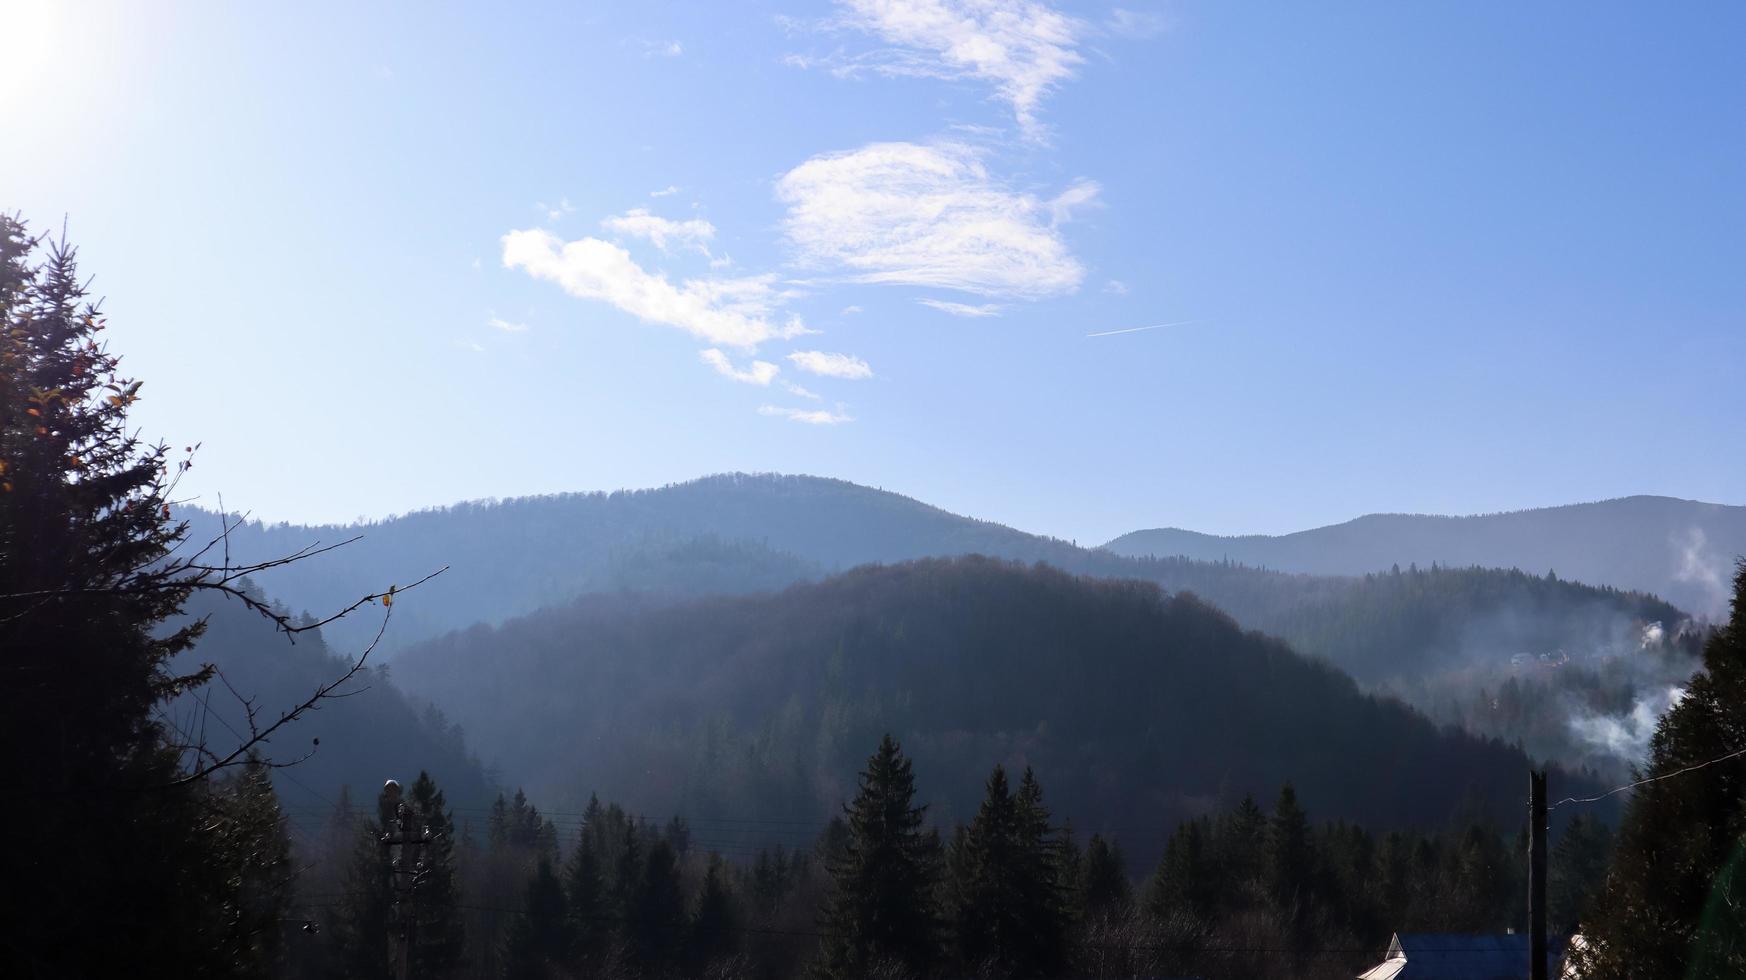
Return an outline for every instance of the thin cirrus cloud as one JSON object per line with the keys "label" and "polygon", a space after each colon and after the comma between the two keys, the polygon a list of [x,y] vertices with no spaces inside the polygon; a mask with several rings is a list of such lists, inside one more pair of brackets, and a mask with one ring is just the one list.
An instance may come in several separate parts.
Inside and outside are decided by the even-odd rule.
{"label": "thin cirrus cloud", "polygon": [[770,405],[766,404],[757,409],[760,415],[785,418],[791,421],[814,425],[835,425],[850,422],[855,419],[838,409],[834,411],[822,409],[805,409]]}
{"label": "thin cirrus cloud", "polygon": [[644,321],[675,327],[714,346],[727,346],[750,350],[767,341],[792,338],[813,332],[796,315],[777,323],[776,314],[790,294],[776,288],[776,276],[687,279],[676,285],[663,274],[644,269],[621,246],[592,237],[566,242],[542,228],[511,231],[502,238],[502,265],[557,284],[576,298],[605,302]]}
{"label": "thin cirrus cloud", "polygon": [[866,361],[848,354],[818,351],[794,351],[785,356],[800,370],[821,376],[851,380],[864,379],[872,376],[872,369]]}
{"label": "thin cirrus cloud", "polygon": [[866,31],[892,47],[886,49],[818,60],[792,55],[788,62],[805,68],[817,64],[844,78],[868,72],[889,76],[979,81],[993,86],[996,98],[1008,104],[1026,137],[1040,141],[1044,132],[1038,116],[1043,100],[1064,82],[1072,79],[1084,59],[1076,49],[1086,24],[1037,0],[838,0],[843,14],[829,25]]}
{"label": "thin cirrus cloud", "polygon": [[737,368],[728,356],[718,349],[710,348],[700,352],[700,358],[720,375],[742,383],[767,386],[772,382],[780,371],[779,365],[755,359],[747,368]]}
{"label": "thin cirrus cloud", "polygon": [[999,316],[1003,309],[1002,305],[993,303],[981,304],[968,304],[931,298],[923,298],[916,301],[920,304],[954,316],[973,318],[982,318]]}
{"label": "thin cirrus cloud", "polygon": [[699,218],[677,221],[658,216],[643,208],[634,208],[623,214],[607,217],[600,222],[602,227],[615,234],[648,240],[665,253],[672,246],[692,248],[707,256],[709,243],[715,237],[716,229],[709,221]]}
{"label": "thin cirrus cloud", "polygon": [[494,315],[489,317],[487,323],[491,328],[508,333],[519,333],[528,331],[529,327],[526,323],[508,321]]}
{"label": "thin cirrus cloud", "polygon": [[856,281],[954,289],[986,296],[1035,299],[1073,292],[1084,278],[1084,269],[1070,252],[1058,226],[1076,209],[1096,201],[1097,185],[1081,181],[1050,202],[1008,188],[990,175],[975,148],[959,143],[921,144],[895,141],[813,157],[778,178],[775,194],[788,210],[782,227],[802,262],[818,266],[841,266]]}

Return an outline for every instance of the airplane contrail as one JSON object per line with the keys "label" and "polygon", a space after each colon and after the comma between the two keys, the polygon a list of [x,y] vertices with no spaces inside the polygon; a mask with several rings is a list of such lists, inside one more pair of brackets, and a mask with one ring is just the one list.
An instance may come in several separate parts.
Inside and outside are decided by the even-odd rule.
{"label": "airplane contrail", "polygon": [[1090,338],[1101,337],[1153,330],[1168,327],[1192,324],[1198,322],[1197,320],[1179,321],[1090,333],[1084,336]]}

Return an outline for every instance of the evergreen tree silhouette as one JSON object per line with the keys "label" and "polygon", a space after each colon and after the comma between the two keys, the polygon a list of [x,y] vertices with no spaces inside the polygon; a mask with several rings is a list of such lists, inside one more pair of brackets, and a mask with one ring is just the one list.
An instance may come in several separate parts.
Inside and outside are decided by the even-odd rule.
{"label": "evergreen tree silhouette", "polygon": [[828,865],[834,886],[822,921],[826,931],[825,969],[836,976],[862,976],[881,966],[896,965],[918,974],[930,972],[940,958],[940,923],[935,892],[940,878],[940,848],[937,834],[923,828],[926,807],[914,805],[914,782],[910,761],[904,757],[899,744],[887,733],[861,773],[857,797],[845,807],[847,838]]}

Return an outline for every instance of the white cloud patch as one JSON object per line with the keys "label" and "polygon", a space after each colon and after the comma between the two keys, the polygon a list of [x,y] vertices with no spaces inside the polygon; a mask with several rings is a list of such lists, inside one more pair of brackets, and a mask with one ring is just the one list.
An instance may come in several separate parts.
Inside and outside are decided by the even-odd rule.
{"label": "white cloud patch", "polygon": [[916,300],[920,304],[954,316],[980,318],[999,316],[1004,308],[1000,305],[992,303],[984,304],[968,304],[929,298],[924,298]]}
{"label": "white cloud patch", "polygon": [[822,400],[822,396],[802,386],[784,380],[782,387],[791,394],[807,399],[815,401]]}
{"label": "white cloud patch", "polygon": [[566,242],[542,228],[512,231],[502,237],[502,265],[557,284],[574,297],[605,302],[646,322],[674,326],[710,344],[749,349],[772,339],[785,339],[811,333],[796,315],[779,324],[774,319],[778,308],[790,296],[774,287],[775,276],[688,279],[675,286],[664,274],[643,269],[621,246],[592,237]]}
{"label": "white cloud patch", "polygon": [[1105,22],[1105,29],[1116,36],[1133,39],[1148,39],[1163,33],[1169,26],[1169,22],[1164,14],[1152,10],[1139,11],[1123,8],[1115,8]]}
{"label": "white cloud patch", "polygon": [[817,375],[845,379],[864,379],[872,376],[872,370],[866,361],[848,354],[818,351],[795,351],[786,356],[798,369]]}
{"label": "white cloud patch", "polygon": [[675,185],[670,185],[664,188],[649,192],[650,198],[660,198],[674,195],[680,193],[680,188]]}
{"label": "white cloud patch", "polygon": [[[863,282],[948,288],[985,295],[1033,299],[1075,291],[1085,275],[1082,265],[1071,255],[1053,220],[1055,205],[1005,187],[990,176],[974,148],[956,142],[931,145],[898,142],[872,144],[857,150],[813,157],[782,176],[776,186],[777,197],[788,207],[783,229],[803,260],[812,264],[844,266]],[[1095,195],[1095,185],[1079,184],[1068,191],[1068,210]]]}
{"label": "white cloud patch", "polygon": [[1100,205],[1099,196],[1101,188],[1097,182],[1083,179],[1077,182],[1048,202],[1052,225],[1064,224],[1071,220],[1074,210]]}
{"label": "white cloud patch", "polygon": [[857,305],[850,305],[843,308],[839,313],[845,316],[859,314],[863,312],[863,308]]}
{"label": "white cloud patch", "polygon": [[1103,288],[1103,292],[1115,295],[1127,295],[1130,290],[1126,283],[1120,280],[1112,279],[1107,282]]}
{"label": "white cloud patch", "polygon": [[815,425],[835,425],[853,421],[853,417],[846,414],[840,407],[835,410],[816,409],[812,410],[771,405],[763,405],[758,410],[760,415],[785,418],[791,421]]}
{"label": "white cloud patch", "polygon": [[755,360],[746,368],[739,368],[734,365],[728,356],[718,349],[711,348],[700,352],[701,359],[715,369],[718,374],[739,382],[763,386],[768,386],[780,371],[779,366],[770,362]]}
{"label": "white cloud patch", "polygon": [[544,213],[548,222],[556,221],[569,214],[574,213],[577,209],[565,196],[555,207],[542,202],[536,202],[535,208]]}
{"label": "white cloud patch", "polygon": [[491,328],[508,333],[519,333],[528,331],[530,327],[526,323],[508,321],[493,315],[486,321]]}
{"label": "white cloud patch", "polygon": [[692,248],[705,255],[709,255],[708,244],[716,234],[716,228],[705,219],[697,218],[680,221],[660,217],[643,208],[635,208],[621,215],[611,216],[602,220],[602,227],[618,235],[646,239],[665,252],[672,246]]}
{"label": "white cloud patch", "polygon": [[[1023,131],[1033,139],[1043,136],[1037,113],[1047,94],[1072,77],[1084,58],[1075,50],[1086,25],[1038,0],[838,0],[844,12],[838,24],[866,31],[894,47],[845,60],[839,57],[828,62],[833,73],[848,76],[867,70],[883,75],[977,80],[992,85],[997,98],[1009,105]],[[814,59],[799,58],[797,63],[807,68]]]}

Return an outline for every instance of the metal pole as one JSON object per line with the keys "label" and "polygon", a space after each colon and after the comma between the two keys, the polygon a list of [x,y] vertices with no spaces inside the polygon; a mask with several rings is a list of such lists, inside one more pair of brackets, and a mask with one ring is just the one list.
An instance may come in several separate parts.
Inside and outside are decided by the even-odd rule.
{"label": "metal pole", "polygon": [[1547,875],[1547,818],[1546,773],[1530,771],[1529,896],[1530,980],[1548,980],[1546,883]]}
{"label": "metal pole", "polygon": [[408,804],[402,803],[399,808],[399,838],[401,842],[399,877],[403,884],[406,901],[401,920],[401,937],[397,970],[397,980],[410,980],[410,956],[413,944],[416,913],[415,895],[417,864],[417,848],[412,832],[414,817],[412,809]]}

